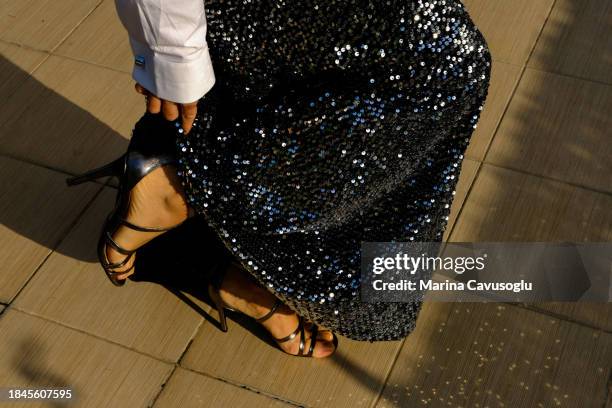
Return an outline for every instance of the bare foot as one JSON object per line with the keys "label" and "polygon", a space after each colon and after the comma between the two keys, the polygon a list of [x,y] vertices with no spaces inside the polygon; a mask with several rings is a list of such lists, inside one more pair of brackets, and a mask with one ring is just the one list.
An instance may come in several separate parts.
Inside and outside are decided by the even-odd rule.
{"label": "bare foot", "polygon": [[[267,314],[271,310],[277,298],[264,288],[257,284],[251,276],[239,266],[233,264],[229,266],[220,289],[220,296],[227,305],[253,318],[258,318]],[[283,303],[270,318],[261,323],[275,338],[282,338],[293,332],[298,326],[299,321],[298,315]],[[313,352],[313,357],[318,358],[327,357],[335,351],[335,346],[333,342],[333,333],[328,330],[320,329],[317,334],[315,346]],[[278,344],[281,349],[287,353],[297,355],[299,351],[300,336],[299,332],[294,339]],[[311,340],[309,326],[309,322],[305,326],[305,350],[309,349]]]}

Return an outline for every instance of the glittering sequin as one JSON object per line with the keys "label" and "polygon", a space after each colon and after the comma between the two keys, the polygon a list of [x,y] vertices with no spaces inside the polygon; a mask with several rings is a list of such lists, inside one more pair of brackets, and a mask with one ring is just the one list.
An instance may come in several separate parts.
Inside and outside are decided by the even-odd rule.
{"label": "glittering sequin", "polygon": [[259,281],[301,315],[343,335],[359,340],[396,340],[411,332],[421,305],[419,296],[411,303],[362,303],[359,299],[361,241],[440,241],[444,232],[464,154],[486,98],[492,61],[485,41],[458,0],[411,1],[303,1],[207,0],[208,41],[217,83],[198,103],[198,117],[190,135],[178,134],[179,173],[190,204],[208,221],[227,247]]}

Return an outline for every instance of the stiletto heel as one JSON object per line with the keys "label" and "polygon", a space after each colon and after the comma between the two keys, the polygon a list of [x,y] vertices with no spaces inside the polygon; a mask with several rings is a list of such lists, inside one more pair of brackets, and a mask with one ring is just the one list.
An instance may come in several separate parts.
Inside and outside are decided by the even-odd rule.
{"label": "stiletto heel", "polygon": [[[108,216],[103,226],[98,243],[97,252],[99,261],[110,281],[117,286],[122,286],[126,283],[126,279],[117,279],[117,275],[125,274],[134,268],[134,263],[129,269],[121,271],[113,270],[126,265],[136,251],[123,248],[114,241],[112,236],[119,227],[123,226],[140,232],[162,232],[178,227],[181,223],[168,227],[143,227],[132,224],[124,218],[130,203],[130,192],[140,180],[158,167],[176,163],[174,147],[175,142],[172,129],[167,129],[173,125],[159,115],[146,113],[135,125],[127,152],[123,156],[104,166],[66,180],[67,184],[72,186],[106,176],[115,176],[120,180],[115,202],[115,206]],[[110,262],[106,254],[108,245],[125,257],[121,262]]]}
{"label": "stiletto heel", "polygon": [[225,310],[226,306],[220,297],[218,291],[211,289],[213,288],[209,285],[208,293],[218,313],[219,319],[219,324],[220,328],[223,332],[227,332],[228,328],[226,319]]}
{"label": "stiletto heel", "polygon": [[72,186],[91,181],[104,177],[113,176],[119,176],[122,174],[125,164],[126,155],[125,154],[117,159],[103,166],[89,171],[83,174],[71,177],[65,180],[68,186]]}
{"label": "stiletto heel", "polygon": [[226,332],[228,331],[227,320],[226,321],[225,309],[222,305],[216,304],[216,309],[218,313],[219,319],[219,323],[221,331]]}
{"label": "stiletto heel", "polygon": [[[222,284],[228,267],[232,262],[227,261],[221,262],[214,268],[212,277],[208,286],[208,293],[211,300],[214,304],[219,316],[219,324],[220,328],[223,332],[227,332],[228,328],[225,311],[227,310],[244,314],[228,306],[221,297],[220,290]],[[285,353],[296,356],[305,357],[312,357],[317,340],[318,326],[313,323],[310,330],[310,345],[307,353],[305,353],[305,322],[302,316],[299,316],[298,326],[292,333],[282,338],[272,337],[278,344],[293,340],[299,333],[300,337],[299,349],[298,354]],[[259,323],[262,323],[270,318],[283,303],[278,297],[271,309],[264,316],[257,318],[249,317]],[[333,342],[336,348],[338,342],[337,337],[334,332],[333,337]]]}
{"label": "stiletto heel", "polygon": [[224,276],[224,272],[230,264],[229,258],[223,257],[212,270],[212,277],[208,286],[208,294],[218,313],[219,319],[219,324],[221,331],[226,332],[228,331],[227,321],[226,317],[225,310],[229,310],[233,312],[237,312],[227,305],[222,299],[220,295],[220,288]]}

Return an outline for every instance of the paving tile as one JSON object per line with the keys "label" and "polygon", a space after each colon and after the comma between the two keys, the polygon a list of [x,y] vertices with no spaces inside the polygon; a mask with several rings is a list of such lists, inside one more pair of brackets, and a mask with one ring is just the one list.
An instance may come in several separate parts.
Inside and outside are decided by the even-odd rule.
{"label": "paving tile", "polygon": [[[607,195],[497,167],[484,164],[456,222],[449,241],[456,242],[491,242],[500,241],[537,242],[609,242],[612,238],[612,197]],[[612,305],[605,303],[592,303],[556,304],[548,303],[535,306],[586,324],[609,330],[612,318]]]}
{"label": "paving tile", "polygon": [[267,408],[287,408],[295,406],[238,386],[183,369],[179,367],[173,374],[154,405],[155,408],[172,407],[200,407]]}
{"label": "paving tile", "polygon": [[100,0],[67,0],[61,1],[39,0],[23,0],[19,1],[4,1],[0,3],[0,39],[14,43],[27,45],[34,48],[48,51],[54,48],[93,10]]}
{"label": "paving tile", "polygon": [[453,242],[513,241],[526,242],[534,241],[549,242],[559,241],[578,242],[607,242],[612,240],[612,197],[608,195],[494,166],[484,163],[450,237]]}
{"label": "paving tile", "polygon": [[260,391],[307,406],[320,407],[369,407],[380,391],[400,346],[402,342],[377,342],[373,343],[353,341],[343,337],[339,338],[339,347],[334,356],[324,359],[303,358],[287,355],[265,341],[268,337],[257,324],[248,319],[238,319],[238,321],[228,321],[229,331],[225,334],[209,323],[204,325],[181,361],[181,365],[187,368],[235,383],[251,387]]}
{"label": "paving tile", "polygon": [[516,307],[494,304],[435,304],[439,308],[451,308],[450,318],[428,322],[407,339],[395,364],[377,407],[447,406],[460,407],[550,407],[556,406],[585,407],[601,407],[605,402],[612,358],[612,334],[606,333]]}
{"label": "paving tile", "polygon": [[527,69],[521,81],[484,161],[490,163],[589,187],[601,191],[612,192],[612,145],[609,141],[612,121],[609,113],[612,109],[612,86],[567,77],[549,73]]}
{"label": "paving tile", "polygon": [[489,45],[493,59],[504,62],[520,65],[524,64],[534,46],[549,13],[554,0],[463,0],[465,5],[475,23],[483,34]]}
{"label": "paving tile", "polygon": [[462,162],[460,174],[455,191],[455,195],[451,207],[448,224],[444,234],[443,240],[447,240],[450,235],[454,224],[463,204],[476,175],[480,163],[466,158]]}
{"label": "paving tile", "polygon": [[133,65],[133,56],[129,44],[128,35],[117,14],[113,0],[106,0],[90,14],[58,48],[54,53],[67,56],[131,73]]}
{"label": "paving tile", "polygon": [[[160,390],[164,381],[170,374],[172,366],[149,357],[46,320],[13,310],[9,310],[0,317],[0,347],[3,351],[0,355],[0,384],[11,387],[48,388],[72,388],[75,399],[66,405],[84,407],[147,407]],[[28,407],[64,406],[64,404],[51,405],[47,403],[27,403]],[[12,406],[27,406],[22,403],[17,403]]]}
{"label": "paving tile", "polygon": [[0,96],[3,100],[7,100],[29,76],[33,71],[48,55],[48,54],[12,44],[6,43],[0,41],[0,72],[2,72],[2,82],[0,82]]}
{"label": "paving tile", "polygon": [[61,57],[50,56],[14,94],[0,112],[0,151],[54,168],[73,173],[81,172],[106,163],[124,153],[134,125],[145,111],[143,98],[133,90],[133,81],[128,74]]}
{"label": "paving tile", "polygon": [[535,310],[550,312],[563,318],[567,318],[585,324],[594,328],[601,329],[612,333],[612,303],[581,303],[559,302],[550,302],[548,303],[541,303],[527,306]]}
{"label": "paving tile", "polygon": [[578,2],[571,0],[557,0],[528,64],[535,68],[604,82],[612,84],[612,3],[607,0],[586,0]]}
{"label": "paving tile", "polygon": [[[0,156],[0,258],[2,262],[0,269],[0,302],[9,303],[49,254],[59,243],[62,238],[66,235],[85,207],[100,189],[99,185],[92,184],[69,188],[64,184],[65,175],[43,168]],[[79,251],[69,254],[77,258],[88,257]]]}
{"label": "paving tile", "polygon": [[480,161],[484,159],[487,149],[492,139],[515,89],[521,72],[521,67],[496,61],[493,61],[491,77],[488,94],[478,125],[473,134],[465,154],[465,157]]}
{"label": "paving tile", "polygon": [[[160,358],[176,362],[204,319],[198,312],[167,289],[154,281],[128,282],[124,287],[116,287],[112,285],[95,259],[95,248],[103,220],[114,204],[114,193],[109,190],[103,191],[60,246],[57,252],[53,253],[13,303],[14,307],[61,323]],[[89,254],[87,262],[68,255],[74,252],[83,252]],[[163,272],[168,275],[178,275],[180,271],[169,268]]]}

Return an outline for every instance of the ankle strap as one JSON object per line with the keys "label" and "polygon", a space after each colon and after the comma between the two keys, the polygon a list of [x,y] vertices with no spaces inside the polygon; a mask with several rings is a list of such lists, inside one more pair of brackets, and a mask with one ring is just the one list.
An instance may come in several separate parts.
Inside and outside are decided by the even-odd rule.
{"label": "ankle strap", "polygon": [[277,298],[273,306],[270,311],[260,318],[254,319],[259,323],[263,322],[271,317],[282,304],[283,304],[281,300]]}
{"label": "ankle strap", "polygon": [[175,225],[168,227],[142,227],[134,224],[122,218],[119,220],[121,224],[131,229],[142,232],[162,232],[171,230],[183,224],[185,222],[183,221]]}

